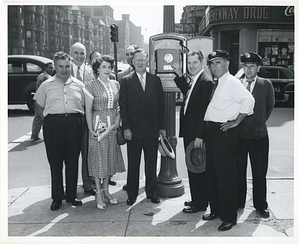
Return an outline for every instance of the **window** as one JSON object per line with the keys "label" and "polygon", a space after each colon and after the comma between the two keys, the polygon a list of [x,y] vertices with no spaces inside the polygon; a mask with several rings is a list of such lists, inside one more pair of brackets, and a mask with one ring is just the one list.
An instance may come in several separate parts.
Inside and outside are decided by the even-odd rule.
{"label": "window", "polygon": [[22,73],[24,69],[23,70],[23,65],[22,61],[10,61],[8,64],[8,73]]}
{"label": "window", "polygon": [[287,75],[281,70],[279,72],[279,78],[284,79],[288,79]]}
{"label": "window", "polygon": [[9,39],[18,39],[18,28],[13,26],[14,27],[10,27],[11,31],[10,32],[9,31],[10,35]]}
{"label": "window", "polygon": [[26,39],[27,41],[31,41],[32,39],[32,32],[29,30],[27,30],[26,33]]}
{"label": "window", "polygon": [[43,70],[41,67],[35,64],[31,63],[26,63],[26,68],[28,72],[34,72],[41,73]]}
{"label": "window", "polygon": [[274,78],[278,79],[279,75],[277,74],[279,73],[278,70],[274,69],[266,69],[265,72],[265,78]]}

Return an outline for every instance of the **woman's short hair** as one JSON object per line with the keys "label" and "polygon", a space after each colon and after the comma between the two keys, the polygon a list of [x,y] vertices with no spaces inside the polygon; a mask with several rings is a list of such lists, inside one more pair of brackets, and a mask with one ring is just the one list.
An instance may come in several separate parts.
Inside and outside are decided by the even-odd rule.
{"label": "woman's short hair", "polygon": [[112,57],[109,55],[104,55],[100,58],[96,58],[92,65],[92,67],[94,74],[98,75],[98,70],[102,62],[105,61],[111,64],[111,68],[113,69],[114,61],[113,57]]}

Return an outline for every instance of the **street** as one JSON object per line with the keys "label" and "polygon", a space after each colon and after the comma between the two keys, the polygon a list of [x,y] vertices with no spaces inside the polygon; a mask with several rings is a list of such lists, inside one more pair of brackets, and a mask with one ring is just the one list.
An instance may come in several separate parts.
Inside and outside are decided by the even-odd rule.
{"label": "street", "polygon": [[[8,189],[19,187],[46,185],[50,185],[50,173],[49,166],[47,161],[44,143],[42,140],[34,143],[30,143],[30,135],[33,116],[29,111],[25,105],[10,105],[8,113],[8,142],[9,146],[8,155]],[[270,146],[270,151],[269,168],[267,177],[271,179],[278,179],[283,178],[294,179],[294,109],[281,106],[275,107],[267,123],[269,132]],[[185,164],[182,138],[179,138],[176,149],[177,155],[177,168],[179,176],[183,179],[187,179],[187,173]],[[117,180],[119,179],[126,180],[126,172],[113,177]],[[179,108],[177,105],[176,120],[177,136],[178,134]],[[126,161],[126,146],[122,146],[123,157]],[[251,176],[250,166],[248,168],[248,176]],[[79,182],[82,180],[79,175]],[[42,139],[42,132],[40,136]]]}
{"label": "street", "polygon": [[[126,172],[113,176],[118,186],[110,187],[111,191],[121,202],[116,206],[110,206],[104,211],[97,210],[94,205],[94,197],[84,193],[81,186],[82,182],[80,170],[78,181],[78,196],[83,202],[83,206],[78,208],[64,203],[59,211],[50,211],[49,207],[51,202],[50,193],[50,172],[43,140],[34,143],[30,142],[31,124],[34,116],[24,106],[9,106],[8,119],[8,236],[122,236],[189,236],[268,237],[294,237],[294,109],[281,106],[275,108],[268,122],[268,126],[270,141],[270,160],[267,178],[268,182],[268,199],[271,215],[269,219],[261,219],[253,207],[252,198],[251,170],[248,166],[248,190],[246,208],[238,211],[238,225],[228,232],[217,232],[217,227],[220,220],[208,221],[201,221],[202,212],[190,215],[182,213],[183,202],[190,199],[187,174],[185,163],[182,138],[178,139],[178,143],[176,148],[177,170],[185,186],[185,195],[173,198],[161,198],[160,205],[154,205],[145,199],[143,166],[141,166],[140,194],[135,205],[131,207],[126,206],[126,193],[121,189],[126,180]],[[178,132],[179,106],[176,110],[177,135]],[[122,152],[126,163],[126,146],[122,146]]]}

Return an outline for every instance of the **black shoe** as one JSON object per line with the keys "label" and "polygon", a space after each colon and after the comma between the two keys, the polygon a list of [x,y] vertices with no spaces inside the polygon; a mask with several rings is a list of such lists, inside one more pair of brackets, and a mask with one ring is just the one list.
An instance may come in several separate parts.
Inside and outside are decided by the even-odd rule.
{"label": "black shoe", "polygon": [[184,204],[184,206],[188,206],[191,207],[192,205],[192,201],[185,201]]}
{"label": "black shoe", "polygon": [[151,196],[153,197],[147,197],[147,199],[150,199],[152,203],[156,203],[156,204],[160,203],[160,199],[156,196]]}
{"label": "black shoe", "polygon": [[206,208],[202,209],[197,207],[189,206],[191,207],[184,208],[183,211],[185,213],[195,213],[201,211],[206,211]]}
{"label": "black shoe", "polygon": [[123,187],[123,190],[126,191],[127,191],[127,187],[126,183]]}
{"label": "black shoe", "polygon": [[61,201],[53,201],[50,207],[51,210],[54,211],[59,209],[62,203]]}
{"label": "black shoe", "polygon": [[87,190],[89,191],[84,190],[85,193],[89,193],[94,196],[96,195],[96,189],[94,188],[90,190]]}
{"label": "black shoe", "polygon": [[71,203],[72,203],[73,206],[81,206],[82,205],[82,201],[76,198],[74,199],[68,199],[67,197],[66,202]]}
{"label": "black shoe", "polygon": [[218,228],[219,231],[225,231],[230,230],[235,224],[236,226],[236,220],[234,221],[224,221]]}
{"label": "black shoe", "polygon": [[269,209],[261,209],[263,210],[258,210],[259,214],[260,212],[261,217],[265,218],[269,218],[270,214],[268,210]]}
{"label": "black shoe", "polygon": [[109,185],[115,186],[117,183],[114,181],[110,179],[109,180]]}
{"label": "black shoe", "polygon": [[136,201],[136,199],[130,198],[128,198],[127,201],[127,205],[131,205],[132,206]]}
{"label": "black shoe", "polygon": [[213,214],[211,213],[209,214],[204,214],[202,218],[202,220],[212,220],[217,218],[221,215],[217,214]]}

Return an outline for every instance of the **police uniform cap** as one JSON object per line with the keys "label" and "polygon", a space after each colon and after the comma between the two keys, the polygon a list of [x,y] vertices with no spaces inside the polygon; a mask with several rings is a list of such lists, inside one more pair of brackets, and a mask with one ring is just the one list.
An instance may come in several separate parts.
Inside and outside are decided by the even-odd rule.
{"label": "police uniform cap", "polygon": [[224,58],[228,60],[230,60],[230,57],[228,52],[223,50],[216,50],[212,52],[208,55],[208,57],[207,62],[209,63],[214,60],[218,58]]}
{"label": "police uniform cap", "polygon": [[247,52],[241,56],[241,62],[244,63],[257,63],[257,65],[261,65],[262,61],[262,58],[257,53],[250,51]]}

